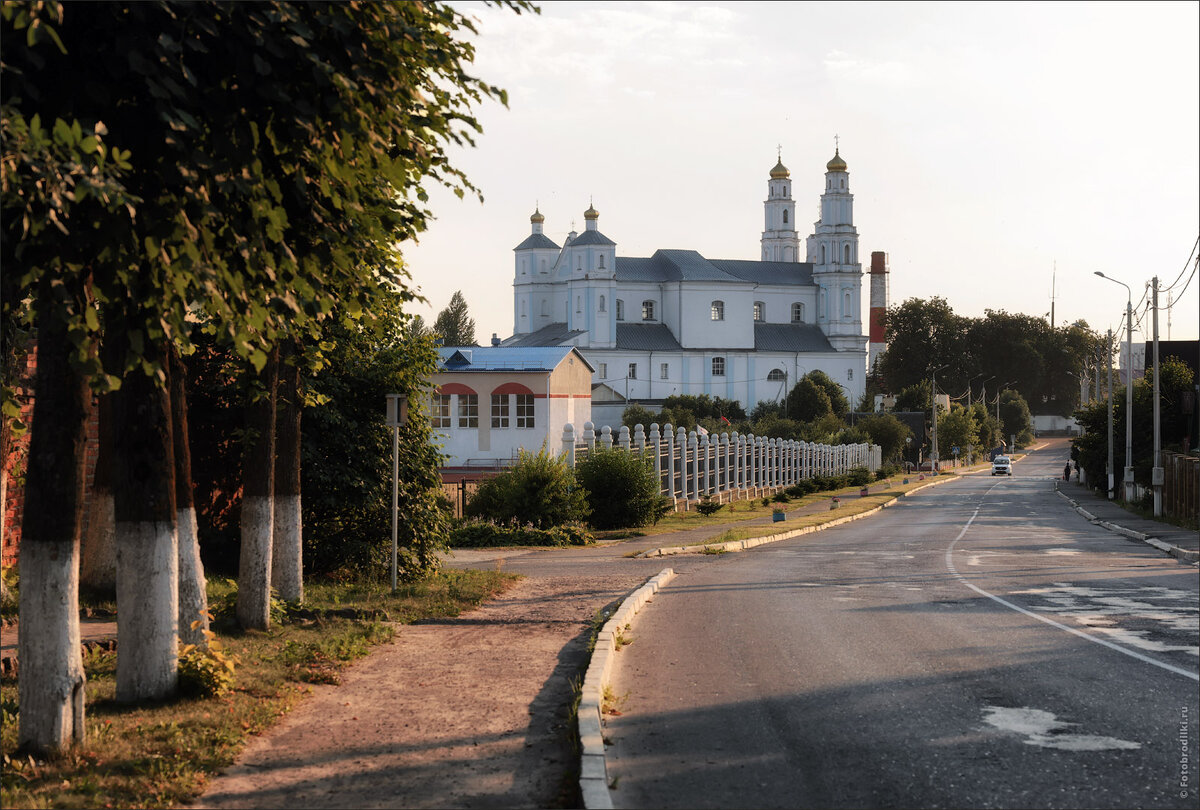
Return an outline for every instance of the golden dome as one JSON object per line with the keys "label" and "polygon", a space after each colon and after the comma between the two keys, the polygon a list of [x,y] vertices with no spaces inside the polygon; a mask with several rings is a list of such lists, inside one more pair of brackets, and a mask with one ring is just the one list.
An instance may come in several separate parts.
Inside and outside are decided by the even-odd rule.
{"label": "golden dome", "polygon": [[586,220],[597,220],[599,216],[599,212],[595,209],[594,209],[593,205],[589,204],[589,208],[584,212],[584,216]]}
{"label": "golden dome", "polygon": [[827,171],[847,171],[847,163],[841,158],[837,149],[835,149],[835,156],[827,164]]}
{"label": "golden dome", "polygon": [[534,224],[539,224],[543,223],[545,219],[544,215],[541,215],[539,210],[535,207],[535,212],[530,218],[530,222]]}
{"label": "golden dome", "polygon": [[790,177],[790,172],[782,163],[780,158],[775,167],[770,172],[770,177],[773,179],[781,179]]}

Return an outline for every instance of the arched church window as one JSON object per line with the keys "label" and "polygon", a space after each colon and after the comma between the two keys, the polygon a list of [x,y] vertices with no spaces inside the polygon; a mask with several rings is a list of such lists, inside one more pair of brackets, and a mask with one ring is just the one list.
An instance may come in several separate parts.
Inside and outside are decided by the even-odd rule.
{"label": "arched church window", "polygon": [[581,305],[582,300],[581,296],[577,295],[577,299],[576,303],[577,307],[576,312],[580,314],[582,310]]}
{"label": "arched church window", "polygon": [[713,300],[711,306],[711,321],[724,321],[724,302],[720,300]]}
{"label": "arched church window", "polygon": [[794,302],[791,307],[791,321],[794,323],[803,323],[804,321],[805,308],[803,302]]}
{"label": "arched church window", "polygon": [[524,299],[521,303],[521,317],[526,319],[527,315],[527,305]]}
{"label": "arched church window", "polygon": [[603,252],[599,256],[599,269],[605,269],[605,258]]}
{"label": "arched church window", "polygon": [[764,303],[760,301],[756,301],[753,305],[753,322],[761,322],[765,320],[765,307]]}
{"label": "arched church window", "polygon": [[549,312],[549,302],[545,299],[541,299],[540,313],[542,317],[548,317],[550,313]]}
{"label": "arched church window", "polygon": [[849,244],[844,245],[844,263],[849,264],[851,261],[851,248]]}
{"label": "arched church window", "polygon": [[642,302],[642,319],[645,321],[653,321],[655,317],[654,312],[654,308],[655,302],[652,300],[646,300]]}
{"label": "arched church window", "polygon": [[850,290],[845,290],[843,294],[843,318],[848,321],[852,319],[852,294]]}
{"label": "arched church window", "polygon": [[618,321],[624,321],[624,303],[622,299],[616,299],[615,304],[616,308],[615,319]]}
{"label": "arched church window", "polygon": [[599,312],[606,312],[606,297],[603,295],[599,295],[599,304],[598,308]]}
{"label": "arched church window", "polygon": [[783,223],[788,225],[789,219],[789,213],[785,208],[782,213]]}
{"label": "arched church window", "polygon": [[840,180],[841,186],[841,188],[845,189],[845,180],[844,178]]}
{"label": "arched church window", "polygon": [[786,380],[786,374],[782,369],[776,368],[770,371],[767,376],[767,380],[771,382],[777,382]]}
{"label": "arched church window", "polygon": [[540,272],[545,274],[546,270],[546,261],[545,259],[541,259],[540,264]]}
{"label": "arched church window", "polygon": [[821,264],[825,264],[827,260],[826,255],[826,246],[822,244],[821,249]]}

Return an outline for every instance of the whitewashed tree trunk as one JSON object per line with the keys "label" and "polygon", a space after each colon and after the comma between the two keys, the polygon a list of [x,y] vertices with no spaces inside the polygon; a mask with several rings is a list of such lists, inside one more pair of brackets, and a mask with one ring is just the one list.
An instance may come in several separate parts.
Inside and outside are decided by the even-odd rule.
{"label": "whitewashed tree trunk", "polygon": [[68,278],[57,294],[46,276],[39,291],[39,303],[47,315],[38,317],[38,372],[36,376],[33,425],[28,462],[19,564],[22,577],[19,600],[20,622],[18,657],[20,664],[18,745],[41,754],[55,754],[85,740],[85,698],[78,611],[78,574],[84,476],[85,428],[90,399],[87,387],[70,362],[72,350],[57,307],[78,310],[87,305],[86,277]]}
{"label": "whitewashed tree trunk", "polygon": [[114,434],[113,492],[116,523],[118,628],[116,699],[120,702],[166,699],[175,693],[178,681],[178,563],[173,446],[168,392],[137,368],[124,376],[121,388],[113,394]]}
{"label": "whitewashed tree trunk", "polygon": [[302,397],[300,385],[299,354],[295,343],[289,341],[285,346],[279,363],[277,420],[274,479],[274,520],[271,583],[281,598],[290,602],[303,602],[301,480],[301,427]]}
{"label": "whitewashed tree trunk", "polygon": [[281,598],[290,602],[303,602],[302,553],[302,515],[300,495],[277,494],[274,499],[274,511],[272,569],[271,582]]}
{"label": "whitewashed tree trunk", "polygon": [[208,640],[205,634],[209,627],[206,581],[201,560],[193,495],[190,462],[190,440],[186,388],[186,369],[176,350],[172,350],[170,375],[172,436],[175,475],[178,569],[178,633],[181,644],[192,644],[202,648],[207,647]]}
{"label": "whitewashed tree trunk", "polygon": [[116,699],[120,702],[164,699],[174,694],[177,686],[178,649],[177,634],[178,568],[175,522],[117,522],[117,568],[118,646]]}
{"label": "whitewashed tree trunk", "polygon": [[267,630],[270,625],[270,608],[274,509],[273,505],[276,415],[276,394],[279,355],[277,349],[272,351],[259,379],[263,390],[247,405],[246,438],[243,459],[243,496],[241,512],[241,542],[236,613],[239,622],[244,629]]}

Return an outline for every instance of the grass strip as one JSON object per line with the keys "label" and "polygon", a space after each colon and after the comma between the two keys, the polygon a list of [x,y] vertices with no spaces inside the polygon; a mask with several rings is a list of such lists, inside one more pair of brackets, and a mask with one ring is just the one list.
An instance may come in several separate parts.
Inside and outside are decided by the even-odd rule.
{"label": "grass strip", "polygon": [[[87,741],[60,758],[42,760],[19,754],[16,747],[19,718],[17,677],[0,680],[3,768],[0,783],[0,802],[4,807],[47,808],[174,807],[201,794],[210,775],[232,764],[250,735],[260,734],[280,720],[317,683],[338,683],[343,667],[394,636],[395,624],[429,618],[454,617],[510,587],[520,577],[496,571],[448,570],[426,580],[404,586],[393,596],[388,585],[351,583],[308,586],[305,608],[266,632],[240,632],[216,627],[223,650],[239,659],[234,690],[219,698],[182,698],[158,704],[122,705],[114,701],[116,652],[93,650],[84,658],[87,677]],[[212,604],[228,598],[229,585],[221,580],[209,583]],[[356,611],[390,618],[343,618],[342,614]]]}

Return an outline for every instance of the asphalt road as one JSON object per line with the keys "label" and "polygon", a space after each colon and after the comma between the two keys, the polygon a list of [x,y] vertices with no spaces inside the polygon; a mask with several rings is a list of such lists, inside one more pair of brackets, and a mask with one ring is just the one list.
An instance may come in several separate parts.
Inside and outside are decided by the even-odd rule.
{"label": "asphalt road", "polygon": [[630,645],[621,652],[613,686],[619,713],[607,717],[609,774],[617,807],[1197,807],[1198,569],[1087,523],[1052,491],[1066,457],[1063,444],[1017,462],[1012,479],[975,475],[925,491],[873,517],[798,539],[680,567],[680,576],[641,613]]}

